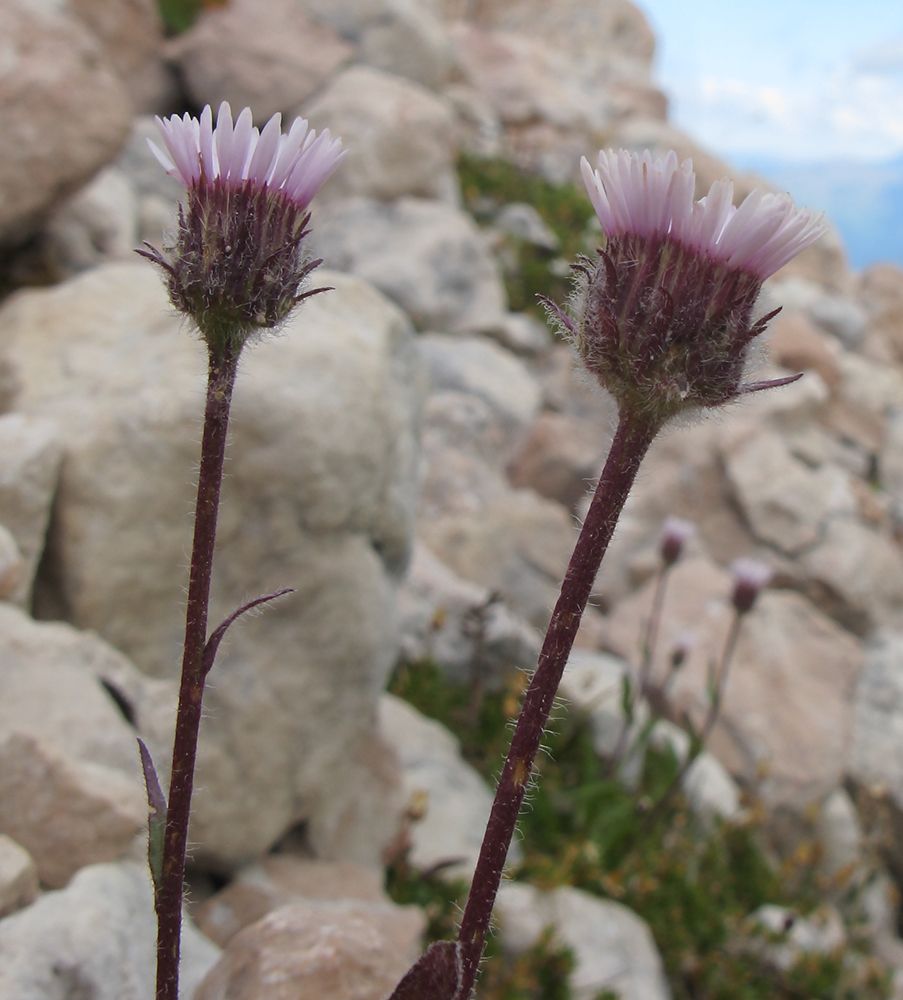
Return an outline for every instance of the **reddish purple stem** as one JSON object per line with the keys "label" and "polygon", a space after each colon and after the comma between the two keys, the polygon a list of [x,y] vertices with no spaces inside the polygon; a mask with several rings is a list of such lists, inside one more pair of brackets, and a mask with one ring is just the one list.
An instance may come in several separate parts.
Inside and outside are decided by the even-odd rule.
{"label": "reddish purple stem", "polygon": [[163,855],[161,883],[155,899],[158,923],[156,1000],[178,1000],[178,988],[183,885],[190,807],[193,785],[205,674],[203,657],[206,640],[208,606],[219,502],[231,401],[240,350],[227,343],[220,358],[210,357],[207,393],[186,614],[186,627]]}
{"label": "reddish purple stem", "polygon": [[622,413],[612,445],[568,567],[539,658],[538,666],[525,697],[499,783],[459,932],[461,973],[456,1000],[468,1000],[474,984],[507,853],[552,705],[603,557],[642,460],[660,425],[653,421]]}

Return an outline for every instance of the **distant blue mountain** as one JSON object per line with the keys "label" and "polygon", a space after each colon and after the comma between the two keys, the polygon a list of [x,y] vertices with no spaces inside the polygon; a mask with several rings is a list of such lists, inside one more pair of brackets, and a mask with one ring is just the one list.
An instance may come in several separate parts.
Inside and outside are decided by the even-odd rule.
{"label": "distant blue mountain", "polygon": [[817,163],[784,162],[767,158],[733,156],[731,161],[743,169],[757,172],[776,186],[789,192],[797,203],[824,210],[841,233],[853,268],[860,269],[878,261],[890,261],[903,267],[903,156],[883,163],[864,163],[837,161]]}

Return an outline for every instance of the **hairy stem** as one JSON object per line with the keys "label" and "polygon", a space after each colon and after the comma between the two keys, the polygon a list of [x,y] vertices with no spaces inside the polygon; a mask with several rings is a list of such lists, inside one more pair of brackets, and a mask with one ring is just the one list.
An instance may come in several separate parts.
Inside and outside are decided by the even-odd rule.
{"label": "hairy stem", "polygon": [[160,884],[155,900],[158,924],[156,1000],[178,1000],[178,986],[183,885],[189,818],[205,677],[203,657],[206,640],[208,608],[217,519],[230,408],[240,349],[227,344],[219,357],[210,356],[207,392],[186,613],[186,626]]}
{"label": "hairy stem", "polygon": [[538,666],[526,694],[499,783],[459,931],[461,974],[456,1000],[468,1000],[474,984],[505,860],[548,717],[603,556],[642,460],[660,425],[655,422],[622,412],[612,445],[568,568],[539,657]]}

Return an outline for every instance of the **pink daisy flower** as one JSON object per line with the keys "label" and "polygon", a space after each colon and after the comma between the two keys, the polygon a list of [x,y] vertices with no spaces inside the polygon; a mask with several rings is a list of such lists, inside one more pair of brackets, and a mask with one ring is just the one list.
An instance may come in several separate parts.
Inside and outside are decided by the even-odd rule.
{"label": "pink daisy flower", "polygon": [[319,290],[299,291],[310,273],[322,261],[310,259],[304,245],[309,206],[315,194],[344,158],[341,142],[325,130],[319,136],[300,118],[283,134],[280,115],[273,116],[260,132],[253,124],[250,109],[244,109],[233,124],[230,106],[222,103],[215,128],[209,105],[197,120],[188,114],[157,120],[166,151],[149,141],[150,147],[166,171],[184,184],[187,192],[174,241],[161,252],[152,247],[139,251],[164,270],[171,300],[177,309],[193,319],[215,355],[238,348],[255,332],[279,326],[300,301]]}
{"label": "pink daisy flower", "polygon": [[581,171],[588,194],[607,238],[630,234],[649,239],[667,238],[729,268],[747,270],[763,281],[827,231],[822,214],[796,208],[789,195],[752,191],[738,208],[733,203],[733,183],[729,180],[715,181],[706,197],[694,202],[695,178],[690,158],[678,165],[676,152],[670,151],[664,159],[654,160],[648,150],[640,156],[623,151],[600,151],[595,173],[584,156],[581,160]]}
{"label": "pink daisy flower", "polygon": [[746,392],[790,381],[785,379],[769,383],[742,383],[749,346],[774,314],[754,319],[754,308],[763,281],[827,230],[821,215],[795,208],[789,196],[752,192],[738,208],[732,204],[733,188],[731,181],[716,181],[705,198],[694,201],[695,177],[689,159],[679,166],[675,152],[655,161],[647,150],[642,156],[622,151],[599,153],[599,168],[594,173],[584,158],[581,164],[583,178],[606,238],[594,261],[583,256],[574,266],[578,276],[573,318],[551,303],[545,304],[569,333],[585,365],[614,396],[620,406],[657,427],[686,408],[719,406]]}
{"label": "pink daisy flower", "polygon": [[318,136],[302,118],[295,119],[286,135],[281,130],[281,114],[272,116],[261,132],[252,125],[252,112],[246,107],[233,125],[230,104],[222,102],[214,128],[211,108],[207,104],[198,120],[186,114],[165,119],[155,118],[169,155],[148,139],[148,144],[166,172],[180,180],[188,190],[218,182],[235,189],[246,185],[266,189],[273,194],[278,193],[301,208],[306,208],[318,190],[339,164],[348,151],[341,150],[341,139],[332,140],[328,129]]}

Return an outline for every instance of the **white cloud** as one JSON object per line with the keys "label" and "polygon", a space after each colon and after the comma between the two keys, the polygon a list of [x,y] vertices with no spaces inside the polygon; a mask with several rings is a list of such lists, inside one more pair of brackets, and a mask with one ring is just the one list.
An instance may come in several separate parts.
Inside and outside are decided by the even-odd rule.
{"label": "white cloud", "polygon": [[675,118],[705,143],[727,155],[734,153],[755,153],[789,159],[812,160],[831,158],[870,160],[888,159],[903,153],[903,38],[860,52],[832,72],[806,76],[790,74],[779,86],[741,79],[710,77],[673,86]]}

